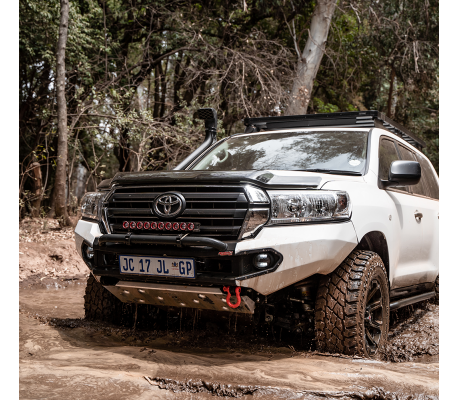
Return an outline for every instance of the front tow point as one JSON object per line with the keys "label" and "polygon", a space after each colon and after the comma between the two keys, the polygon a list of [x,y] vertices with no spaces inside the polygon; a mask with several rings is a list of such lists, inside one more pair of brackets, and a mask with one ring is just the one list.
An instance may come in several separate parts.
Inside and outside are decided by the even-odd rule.
{"label": "front tow point", "polygon": [[230,300],[231,298],[230,287],[228,286],[224,286],[223,289],[223,291],[227,293],[226,302],[228,306],[234,309],[239,307],[241,303],[241,296],[240,298],[241,287],[236,287],[235,291],[236,293],[237,302],[234,304],[232,304]]}

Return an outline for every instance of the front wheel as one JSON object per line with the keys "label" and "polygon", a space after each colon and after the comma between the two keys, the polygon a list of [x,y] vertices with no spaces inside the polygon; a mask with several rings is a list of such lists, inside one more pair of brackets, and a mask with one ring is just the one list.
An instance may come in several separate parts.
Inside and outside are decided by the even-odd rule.
{"label": "front wheel", "polygon": [[315,309],[315,328],[317,347],[320,351],[337,352],[368,357],[373,357],[385,342],[387,338],[389,327],[389,294],[387,274],[382,259],[372,251],[358,250],[352,252],[347,258],[332,274],[322,277],[318,288]]}
{"label": "front wheel", "polygon": [[84,298],[85,318],[94,321],[101,321],[114,323],[118,323],[122,313],[123,303],[99,283],[91,273],[88,279]]}

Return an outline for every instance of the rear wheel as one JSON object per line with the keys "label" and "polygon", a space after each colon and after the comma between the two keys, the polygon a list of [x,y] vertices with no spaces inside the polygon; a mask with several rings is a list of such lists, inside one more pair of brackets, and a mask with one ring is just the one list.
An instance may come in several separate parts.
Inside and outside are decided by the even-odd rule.
{"label": "rear wheel", "polygon": [[375,252],[359,250],[351,253],[347,258],[332,274],[322,277],[318,288],[315,309],[315,328],[317,347],[320,351],[337,352],[352,355],[358,355],[368,357],[374,356],[387,339],[389,325],[389,294],[387,274],[382,260]]}

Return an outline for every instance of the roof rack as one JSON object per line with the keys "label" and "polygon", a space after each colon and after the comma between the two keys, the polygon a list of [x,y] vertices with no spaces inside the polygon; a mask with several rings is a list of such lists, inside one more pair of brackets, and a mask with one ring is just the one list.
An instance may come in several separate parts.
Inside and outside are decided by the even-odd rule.
{"label": "roof rack", "polygon": [[364,128],[375,127],[381,128],[389,131],[395,134],[416,148],[421,149],[426,146],[425,142],[418,138],[406,128],[387,117],[385,114],[375,110],[368,111],[344,112],[331,113],[313,114],[287,116],[271,117],[245,118],[244,123],[246,127],[245,133],[285,129],[312,127],[331,127],[331,126]]}

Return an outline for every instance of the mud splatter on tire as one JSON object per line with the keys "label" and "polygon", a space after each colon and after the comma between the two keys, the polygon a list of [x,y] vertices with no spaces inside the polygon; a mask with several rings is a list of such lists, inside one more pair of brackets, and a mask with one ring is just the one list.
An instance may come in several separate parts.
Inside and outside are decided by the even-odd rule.
{"label": "mud splatter on tire", "polygon": [[94,321],[103,321],[113,323],[120,323],[119,317],[122,307],[122,302],[113,295],[98,282],[97,282],[92,274],[88,278],[84,300],[85,318]]}
{"label": "mud splatter on tire", "polygon": [[366,344],[365,333],[365,307],[370,285],[373,280],[377,280],[381,290],[381,301],[383,312],[381,334],[378,346],[382,346],[388,336],[389,322],[389,296],[387,276],[383,262],[377,254],[371,251],[360,250],[352,252],[342,264],[331,274],[322,277],[317,293],[315,308],[315,326],[317,349],[321,351],[368,357],[374,356]]}

